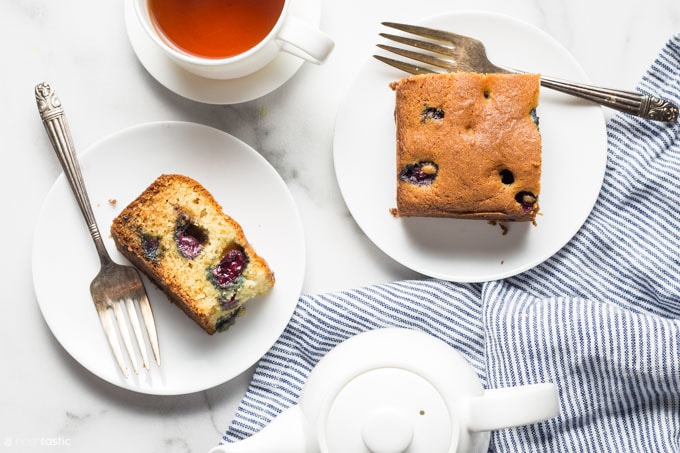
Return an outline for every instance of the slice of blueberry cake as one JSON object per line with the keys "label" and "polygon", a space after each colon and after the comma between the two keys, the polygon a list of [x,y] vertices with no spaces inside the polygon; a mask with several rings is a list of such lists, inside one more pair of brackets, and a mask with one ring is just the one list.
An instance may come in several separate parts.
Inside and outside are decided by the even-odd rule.
{"label": "slice of blueberry cake", "polygon": [[234,323],[236,317],[244,313],[244,303],[257,296],[268,293],[276,280],[266,261],[256,253],[248,242],[240,225],[223,211],[212,195],[196,181],[186,176],[173,174],[159,177],[114,219],[111,229],[111,233],[118,250],[143,272],[177,305],[209,334],[225,330]]}
{"label": "slice of blueberry cake", "polygon": [[542,163],[542,147],[536,112],[539,96],[540,75],[536,74],[500,74],[452,73],[411,76],[390,84],[396,93],[397,191],[397,208],[392,212],[397,216],[445,217],[507,221],[534,221],[539,209],[538,201]]}

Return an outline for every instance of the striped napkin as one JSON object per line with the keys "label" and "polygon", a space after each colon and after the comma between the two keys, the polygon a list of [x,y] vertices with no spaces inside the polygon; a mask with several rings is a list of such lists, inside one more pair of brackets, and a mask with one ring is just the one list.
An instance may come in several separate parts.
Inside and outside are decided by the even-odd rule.
{"label": "striped napkin", "polygon": [[[479,284],[460,284],[434,280],[402,281],[329,294],[303,295],[286,330],[257,366],[252,382],[222,440],[231,443],[259,431],[282,411],[295,403],[312,368],[331,348],[357,333],[381,327],[403,327],[425,331],[454,347],[466,357],[487,389],[548,381],[558,385],[562,412],[557,418],[529,426],[492,432],[489,452],[556,452],[610,451],[623,452],[680,452],[680,124],[655,123],[620,114],[608,120],[608,164],[600,197],[584,226],[562,250],[538,267],[510,279]],[[637,87],[641,92],[654,94],[680,105],[680,33],[668,42]]]}

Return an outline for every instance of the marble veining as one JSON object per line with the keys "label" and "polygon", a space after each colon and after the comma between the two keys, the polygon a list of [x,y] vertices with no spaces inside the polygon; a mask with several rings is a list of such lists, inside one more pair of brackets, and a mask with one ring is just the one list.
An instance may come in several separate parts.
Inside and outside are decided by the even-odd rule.
{"label": "marble veining", "polygon": [[[41,316],[32,287],[31,243],[38,210],[60,171],[43,130],[33,99],[33,86],[46,80],[58,87],[79,152],[113,132],[144,122],[171,120],[195,121],[226,131],[258,150],[279,172],[289,186],[300,211],[307,242],[307,269],[304,292],[322,292],[420,276],[390,260],[364,236],[347,210],[337,185],[331,158],[335,116],[361,65],[372,54],[381,20],[408,21],[450,11],[477,9],[509,14],[541,28],[567,47],[595,84],[631,90],[669,37],[680,31],[680,4],[676,0],[551,2],[540,0],[490,0],[482,4],[437,0],[418,2],[322,0],[322,28],[336,40],[336,47],[324,66],[306,65],[281,88],[255,101],[225,106],[206,105],[185,99],[160,86],[136,59],[127,39],[121,2],[21,0],[0,3],[0,29],[4,38],[0,98],[5,113],[0,124],[4,150],[2,186],[5,220],[2,224],[3,249],[0,315],[0,356],[4,359],[0,382],[0,452],[206,452],[219,440],[249,382],[250,369],[230,382],[200,393],[174,397],[139,395],[115,388],[92,375],[69,356],[55,340]],[[366,105],[365,121],[371,121],[371,105]]]}

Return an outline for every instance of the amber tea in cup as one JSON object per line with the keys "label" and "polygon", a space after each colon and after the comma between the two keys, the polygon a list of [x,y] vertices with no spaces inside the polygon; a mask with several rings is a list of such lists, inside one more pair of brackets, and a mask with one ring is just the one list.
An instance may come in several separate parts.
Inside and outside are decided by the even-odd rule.
{"label": "amber tea in cup", "polygon": [[178,49],[193,55],[206,58],[226,58],[240,54],[254,47],[266,37],[274,27],[280,16],[284,5],[284,0],[148,0],[148,6],[150,15],[156,27]]}
{"label": "amber tea in cup", "polygon": [[132,0],[138,20],[147,34],[163,53],[182,68],[200,76],[213,79],[231,79],[251,75],[270,63],[282,53],[316,64],[321,64],[328,56],[334,45],[333,40],[316,26],[306,22],[291,13],[291,0]]}

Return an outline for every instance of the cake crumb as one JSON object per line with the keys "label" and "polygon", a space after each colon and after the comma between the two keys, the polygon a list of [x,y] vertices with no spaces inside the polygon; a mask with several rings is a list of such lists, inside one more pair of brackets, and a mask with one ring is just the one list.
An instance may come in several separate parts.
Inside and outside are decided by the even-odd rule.
{"label": "cake crumb", "polygon": [[494,220],[491,220],[487,221],[488,224],[494,226],[498,225],[500,228],[503,236],[507,235],[509,228],[506,223],[500,221]]}
{"label": "cake crumb", "polygon": [[501,222],[499,222],[499,225],[501,229],[502,233],[502,235],[506,235],[508,232],[508,227],[505,223]]}
{"label": "cake crumb", "polygon": [[109,205],[114,206],[116,206],[117,202],[117,200],[112,198],[108,200]]}

